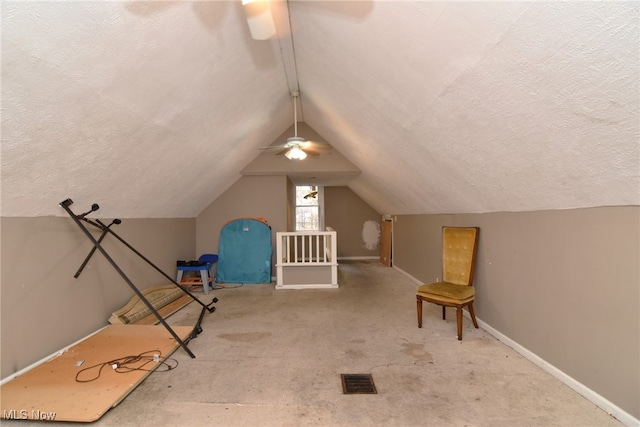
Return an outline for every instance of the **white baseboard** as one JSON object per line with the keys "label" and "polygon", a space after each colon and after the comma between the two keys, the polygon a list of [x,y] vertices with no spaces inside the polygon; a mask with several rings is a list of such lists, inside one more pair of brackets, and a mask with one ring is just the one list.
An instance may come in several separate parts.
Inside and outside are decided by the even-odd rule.
{"label": "white baseboard", "polygon": [[401,269],[394,265],[391,267],[401,273],[414,282],[419,285],[425,283],[425,282],[419,280],[413,276]]}
{"label": "white baseboard", "polygon": [[[534,353],[500,332],[486,323],[476,316],[476,319],[480,327],[500,341],[513,349],[528,360],[548,373],[600,408],[623,424],[630,427],[636,427],[640,426],[640,420],[622,409],[607,399],[543,359]],[[413,281],[417,284],[424,283],[394,265],[395,269]],[[464,311],[464,316],[469,317],[468,311]]]}
{"label": "white baseboard", "polygon": [[33,369],[40,365],[49,361],[59,356],[65,352],[72,347],[94,335],[106,328],[109,325],[107,325],[84,337],[79,340],[44,358],[12,374],[5,378],[0,381],[0,386]]}
{"label": "white baseboard", "polygon": [[[640,426],[640,420],[630,414],[607,399],[578,381],[511,339],[498,331],[476,316],[479,326],[497,339],[513,349],[534,364],[538,366],[551,375],[578,393],[616,419],[627,426]],[[468,313],[465,311],[465,316],[469,317]]]}
{"label": "white baseboard", "polygon": [[337,257],[337,259],[338,261],[343,260],[347,261],[352,260],[379,260],[379,256],[356,256],[354,257]]}
{"label": "white baseboard", "polygon": [[292,284],[286,285],[276,285],[275,289],[281,290],[282,289],[294,289],[298,290],[305,289],[335,289],[339,288],[339,284]]}

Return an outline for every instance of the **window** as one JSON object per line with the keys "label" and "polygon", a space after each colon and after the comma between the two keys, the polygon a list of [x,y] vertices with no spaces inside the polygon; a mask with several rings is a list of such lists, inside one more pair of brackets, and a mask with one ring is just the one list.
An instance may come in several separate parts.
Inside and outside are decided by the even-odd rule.
{"label": "window", "polygon": [[313,230],[317,231],[323,229],[323,211],[322,207],[323,197],[322,187],[312,186],[296,186],[295,231],[309,231]]}

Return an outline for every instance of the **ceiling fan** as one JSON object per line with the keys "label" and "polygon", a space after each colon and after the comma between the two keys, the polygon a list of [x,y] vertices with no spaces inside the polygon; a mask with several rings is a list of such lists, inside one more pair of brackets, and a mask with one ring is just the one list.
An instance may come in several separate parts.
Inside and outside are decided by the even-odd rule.
{"label": "ceiling fan", "polygon": [[294,113],[294,136],[287,138],[286,143],[274,145],[260,148],[266,152],[275,152],[276,155],[283,155],[291,160],[301,160],[306,159],[307,155],[316,156],[327,153],[331,150],[331,146],[329,144],[309,141],[297,135],[297,99],[299,96],[299,91],[292,91],[291,94],[293,99]]}

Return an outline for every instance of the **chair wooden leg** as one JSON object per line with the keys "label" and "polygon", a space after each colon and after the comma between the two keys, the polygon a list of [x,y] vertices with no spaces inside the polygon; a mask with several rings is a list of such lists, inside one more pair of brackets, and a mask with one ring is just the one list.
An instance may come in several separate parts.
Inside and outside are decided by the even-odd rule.
{"label": "chair wooden leg", "polygon": [[462,309],[461,307],[457,307],[457,326],[458,340],[462,340]]}
{"label": "chair wooden leg", "polygon": [[442,319],[445,320],[446,320],[446,306],[442,306]]}
{"label": "chair wooden leg", "polygon": [[422,328],[422,301],[418,296],[417,299],[417,309],[418,327],[421,328]]}
{"label": "chair wooden leg", "polygon": [[477,330],[479,328],[478,324],[476,320],[475,314],[473,306],[473,302],[468,305],[470,315],[474,325]]}

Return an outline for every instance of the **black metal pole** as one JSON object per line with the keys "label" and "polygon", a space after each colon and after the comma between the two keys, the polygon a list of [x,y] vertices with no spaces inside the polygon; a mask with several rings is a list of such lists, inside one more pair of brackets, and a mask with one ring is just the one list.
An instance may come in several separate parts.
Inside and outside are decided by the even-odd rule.
{"label": "black metal pole", "polygon": [[[215,307],[209,307],[214,303],[218,301],[218,299],[214,297],[211,304],[207,305],[203,303],[194,295],[175,281],[172,277],[169,276],[152,262],[123,239],[112,230],[109,228],[113,223],[120,224],[122,220],[116,219],[113,220],[112,224],[106,225],[98,219],[93,221],[84,217],[85,213],[81,216],[76,216],[80,219],[103,231],[103,233],[111,233],[121,242],[169,280],[199,304],[211,313],[215,311]],[[87,262],[95,251],[95,247],[94,247],[74,277],[77,278]]]}
{"label": "black metal pole", "polygon": [[95,248],[101,253],[129,286],[150,310],[160,322],[180,345],[189,355],[191,358],[195,358],[195,356],[181,339],[165,321],[157,311],[149,302],[117,264],[110,256],[107,252],[80,221],[79,217],[74,214],[69,207],[73,203],[70,198],[66,200],[60,203],[60,204],[89,239],[93,243]]}
{"label": "black metal pole", "polygon": [[[105,224],[98,219],[95,220],[102,228],[105,232],[109,232],[132,251],[166,278],[181,289],[202,306],[211,312],[215,311],[215,308],[212,309],[206,305],[195,296],[186,289],[178,284],[175,280],[163,271],[141,253],[128,243],[116,233],[105,225]],[[215,297],[213,302],[217,302],[217,298]],[[208,283],[206,284],[203,283],[203,286],[208,286]]]}
{"label": "black metal pole", "polygon": [[[207,307],[202,308],[202,309],[197,322],[193,329],[191,334],[187,339],[186,341],[187,343],[192,339],[196,338],[202,331],[202,329],[201,324],[205,314]],[[214,309],[215,311],[215,306]]]}
{"label": "black metal pole", "polygon": [[[95,252],[96,250],[96,246],[94,246],[81,265],[73,277],[77,279],[89,261]],[[108,233],[108,229],[114,224],[120,224],[121,221],[118,219],[114,219],[111,224],[107,225],[106,228],[101,227],[102,233],[98,239],[97,238],[97,243],[101,243],[104,238]],[[86,219],[85,221],[89,222],[94,224]]]}

